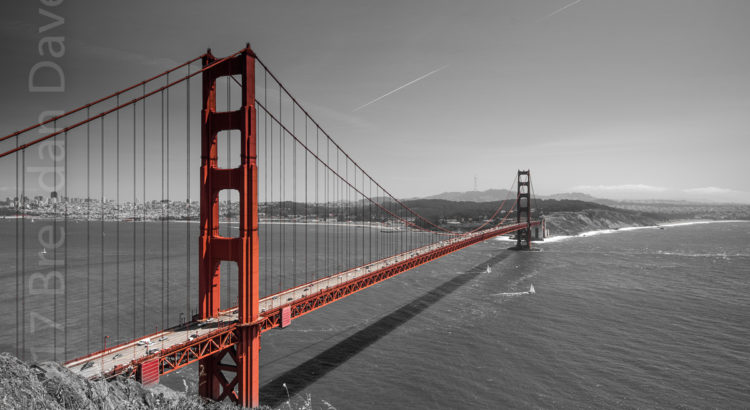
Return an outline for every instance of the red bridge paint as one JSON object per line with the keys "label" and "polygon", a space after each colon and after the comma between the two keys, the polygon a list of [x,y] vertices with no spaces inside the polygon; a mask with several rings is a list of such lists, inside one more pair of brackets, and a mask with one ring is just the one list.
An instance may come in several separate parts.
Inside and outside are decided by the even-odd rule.
{"label": "red bridge paint", "polygon": [[291,308],[290,306],[286,306],[281,309],[281,323],[279,327],[284,328],[290,325],[291,323]]}
{"label": "red bridge paint", "polygon": [[154,358],[147,361],[143,362],[140,366],[138,373],[138,378],[144,386],[154,385],[159,383],[160,373],[159,365],[161,361],[157,358]]}

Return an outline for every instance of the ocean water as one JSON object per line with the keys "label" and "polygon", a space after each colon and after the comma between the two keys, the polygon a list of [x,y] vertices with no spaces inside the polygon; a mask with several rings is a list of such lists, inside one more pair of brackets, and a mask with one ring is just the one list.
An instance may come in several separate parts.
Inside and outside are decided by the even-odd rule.
{"label": "ocean water", "polygon": [[[168,223],[154,222],[67,221],[38,218],[34,220],[0,219],[0,312],[0,351],[8,351],[28,360],[52,360],[61,362],[104,349],[105,337],[109,347],[179,324],[197,312],[198,293],[198,223],[173,221]],[[436,241],[432,234],[411,232],[385,233],[379,226],[363,224],[318,224],[260,223],[260,293],[261,297],[412,248]],[[237,306],[237,267],[235,263],[221,262],[221,309]],[[224,236],[237,236],[237,224],[222,223],[220,230]]]}
{"label": "ocean water", "polygon": [[[629,230],[571,238],[539,244],[540,252],[507,252],[508,241],[491,240],[416,269],[293,322],[289,328],[269,332],[263,335],[261,355],[261,402],[285,408],[289,396],[293,408],[309,397],[314,408],[360,409],[517,408],[750,408],[750,222],[675,226],[662,229]],[[536,294],[519,294],[534,284]]]}
{"label": "ocean water", "polygon": [[[750,222],[674,225],[663,229],[624,229],[556,239],[535,245],[540,252],[508,252],[509,241],[489,240],[415,269],[296,320],[287,328],[266,332],[261,339],[261,403],[284,408],[300,408],[309,398],[311,408],[363,409],[516,408],[749,408],[750,400]],[[180,303],[190,304],[185,268],[189,261],[185,238],[198,238],[188,225],[175,223],[170,225],[172,254],[182,255],[171,265],[174,308],[166,315],[156,290],[165,278],[132,270],[129,257],[106,252],[104,259],[91,264],[94,272],[105,271],[105,303],[112,305],[113,263],[119,262],[123,289],[136,289],[122,295],[119,326],[114,311],[100,312],[99,276],[91,278],[90,297],[84,297],[81,241],[75,237],[79,227],[69,226],[69,295],[26,295],[25,313],[26,359],[35,346],[40,359],[51,359],[50,340],[60,357],[77,355],[100,344],[102,335],[120,332],[123,339],[166,321],[179,320]],[[9,262],[0,266],[3,312],[0,348],[14,353],[17,340],[15,253],[12,242],[4,242],[1,253]],[[197,392],[197,366],[191,366],[164,377],[161,382],[175,389]],[[160,268],[160,226],[147,227],[146,265],[148,270]],[[92,244],[92,250],[113,249],[112,227],[104,227],[105,241]],[[36,241],[38,228],[28,226],[29,250]],[[42,258],[32,251],[26,261],[29,270]],[[67,324],[67,331],[56,330],[44,318]],[[133,242],[123,229],[122,246]],[[144,283],[146,305],[138,299]],[[536,293],[525,294],[533,283]],[[189,277],[198,276],[194,266]]]}

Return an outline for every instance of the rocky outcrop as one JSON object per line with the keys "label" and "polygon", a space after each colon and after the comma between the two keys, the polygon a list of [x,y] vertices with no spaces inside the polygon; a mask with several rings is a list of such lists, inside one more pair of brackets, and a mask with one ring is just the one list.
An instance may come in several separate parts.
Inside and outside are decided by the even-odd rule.
{"label": "rocky outcrop", "polygon": [[57,363],[49,362],[29,365],[7,353],[1,353],[0,358],[0,408],[5,409],[175,409],[183,410],[198,409],[238,409],[227,401],[219,403],[205,400],[197,396],[180,393],[160,385],[146,388],[132,379],[118,379],[111,381],[93,381],[80,377]]}

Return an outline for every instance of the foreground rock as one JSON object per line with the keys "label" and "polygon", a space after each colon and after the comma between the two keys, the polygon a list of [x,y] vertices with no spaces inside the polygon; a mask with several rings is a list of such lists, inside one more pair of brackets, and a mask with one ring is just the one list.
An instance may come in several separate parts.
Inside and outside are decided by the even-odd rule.
{"label": "foreground rock", "polygon": [[228,401],[219,403],[205,400],[197,396],[180,393],[160,385],[147,388],[132,379],[118,379],[110,382],[89,380],[74,374],[57,363],[49,362],[29,365],[7,353],[1,353],[0,358],[0,408],[5,409],[176,409],[184,410],[197,409],[238,409]]}

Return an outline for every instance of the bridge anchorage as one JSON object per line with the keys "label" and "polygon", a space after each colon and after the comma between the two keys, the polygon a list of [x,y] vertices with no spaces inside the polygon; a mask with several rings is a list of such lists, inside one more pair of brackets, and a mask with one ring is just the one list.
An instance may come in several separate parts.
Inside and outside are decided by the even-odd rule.
{"label": "bridge anchorage", "polygon": [[[0,139],[12,146],[0,146],[0,159],[14,155],[17,198],[13,201],[16,232],[23,233],[31,213],[58,223],[85,228],[83,249],[76,248],[76,236],[71,234],[70,245],[48,252],[71,262],[65,281],[64,305],[64,352],[66,368],[89,378],[134,377],[145,384],[159,383],[159,377],[196,363],[199,367],[199,394],[218,401],[228,399],[247,407],[259,406],[259,357],[261,333],[289,326],[295,319],[416,267],[488,239],[516,233],[516,249],[531,249],[531,241],[543,239],[545,221],[536,218],[529,170],[517,172],[517,197],[504,199],[492,216],[470,231],[454,232],[414,211],[379,184],[328,135],[248,46],[227,57],[217,58],[210,52],[143,82]],[[40,194],[25,171],[26,150],[55,142],[64,149],[78,166],[70,167],[66,157],[62,173],[56,157],[50,168],[62,177],[65,195],[40,190],[54,200],[35,199],[47,210],[36,212],[27,196]],[[191,118],[200,128],[200,170],[197,187],[200,194],[197,238],[190,233],[195,224],[181,224],[182,253],[185,271],[169,274],[170,205],[186,223],[192,219],[190,141]],[[174,107],[186,107],[185,116],[172,123],[185,144],[186,196],[170,200],[170,156],[170,117],[177,111]],[[38,247],[27,251],[22,235],[16,234],[17,279],[23,289],[25,254],[40,253]],[[191,113],[191,78],[199,77],[200,116]],[[187,300],[170,313],[170,285]],[[25,327],[19,319],[17,348],[24,353]],[[161,327],[149,335],[146,329],[154,329],[157,304],[161,304]],[[149,258],[156,259],[155,243],[161,242],[162,266],[158,268]],[[223,146],[237,155],[236,161],[219,159]],[[197,303],[192,285],[191,265],[197,264]],[[219,201],[222,191],[236,193],[237,202]],[[68,321],[68,304],[86,320]],[[121,320],[132,326],[130,336],[120,337]],[[74,335],[68,335],[68,322],[86,326]],[[122,177],[121,163],[131,163],[132,177]],[[104,349],[92,352],[91,341],[104,339]],[[102,186],[97,195],[91,195],[91,177]],[[121,203],[122,190],[132,192],[132,201]],[[121,288],[132,297],[132,305],[120,299]],[[156,283],[148,281],[161,273],[161,298]],[[120,265],[127,262],[133,276],[126,276]],[[78,306],[68,300],[68,295],[81,295]],[[120,308],[132,311],[132,321],[121,314]],[[41,298],[26,301],[30,305],[45,303]],[[226,217],[231,213],[237,216],[236,225]],[[101,321],[100,329],[91,326],[95,318]],[[232,134],[240,147],[231,149]],[[17,317],[24,317],[24,311],[17,307]],[[230,88],[240,91],[232,98]]]}

